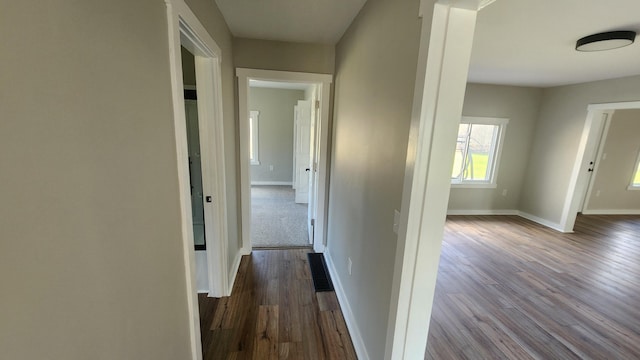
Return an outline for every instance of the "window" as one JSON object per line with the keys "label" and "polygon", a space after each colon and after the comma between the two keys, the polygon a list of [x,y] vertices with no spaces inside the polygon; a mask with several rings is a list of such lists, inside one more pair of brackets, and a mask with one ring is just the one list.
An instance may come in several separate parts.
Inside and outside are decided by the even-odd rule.
{"label": "window", "polygon": [[630,190],[640,190],[640,154],[639,154],[635,164],[635,168],[633,174],[632,172],[632,177],[630,186],[627,188]]}
{"label": "window", "polygon": [[259,158],[259,148],[258,143],[259,145],[258,138],[259,138],[258,125],[259,111],[250,111],[249,133],[249,137],[250,141],[249,148],[250,163],[253,165],[260,165]]}
{"label": "window", "polygon": [[477,187],[496,187],[495,181],[503,138],[508,119],[472,117],[463,117],[459,128],[451,178],[452,185],[464,187],[468,186]]}

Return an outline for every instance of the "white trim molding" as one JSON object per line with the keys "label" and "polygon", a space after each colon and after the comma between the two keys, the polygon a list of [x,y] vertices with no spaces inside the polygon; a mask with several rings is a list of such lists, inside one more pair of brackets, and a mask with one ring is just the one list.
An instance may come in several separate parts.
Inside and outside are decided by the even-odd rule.
{"label": "white trim molding", "polygon": [[587,215],[640,215],[640,209],[591,209],[587,210],[583,210],[582,214]]}
{"label": "white trim molding", "polygon": [[229,294],[231,294],[237,275],[241,261],[243,254],[240,252],[238,252],[235,258],[231,268],[229,283],[228,284]]}
{"label": "white trim molding", "polygon": [[[465,155],[467,154],[472,130],[473,132],[473,125],[488,125],[497,126],[497,130],[493,137],[487,165],[487,169],[489,177],[488,181],[484,180],[466,180],[462,179],[464,171],[462,167],[458,178],[451,178],[451,186],[455,188],[497,188],[497,175],[505,136],[506,128],[510,119],[504,118],[466,116],[462,116],[460,124],[467,124],[472,127],[465,142]],[[461,167],[467,163],[463,156]]]}
{"label": "white trim molding", "polygon": [[253,149],[253,154],[249,150],[250,164],[253,165],[260,165],[259,156],[260,151],[259,146],[259,120],[260,112],[256,110],[249,111],[250,125],[249,137],[250,145]]}
{"label": "white trim molding", "polygon": [[562,232],[572,232],[577,215],[589,189],[588,176],[585,170],[589,167],[588,164],[590,154],[596,154],[603,130],[603,125],[615,110],[624,109],[636,109],[640,108],[640,101],[630,101],[628,102],[604,103],[591,104],[586,107],[588,111],[582,135],[568,187],[559,225]]}
{"label": "white trim molding", "polygon": [[314,230],[314,240],[313,247],[316,252],[323,252],[326,242],[326,231],[328,180],[328,157],[329,117],[330,89],[333,79],[333,75],[325,74],[264,70],[257,69],[237,68],[236,74],[238,81],[238,93],[239,143],[240,193],[241,197],[240,201],[241,223],[241,246],[243,254],[251,253],[250,225],[251,211],[251,190],[249,150],[248,143],[249,139],[248,118],[249,120],[248,91],[250,84],[250,80],[275,81],[317,85],[319,91],[318,95],[320,107],[319,124],[316,125],[316,137],[319,141],[317,158],[318,162],[314,168],[317,173],[317,187],[316,216]]}
{"label": "white trim molding", "polygon": [[567,233],[571,233],[574,231],[565,231],[561,225],[561,224],[553,222],[549,220],[541,218],[537,216],[521,211],[519,211],[519,216],[544,226],[560,232]]}
{"label": "white trim molding", "polygon": [[421,1],[421,11],[430,6],[434,6],[432,21],[424,20],[422,26],[409,139],[397,245],[384,359],[403,360],[424,359],[448,203],[455,143],[461,117],[477,14],[482,1],[460,0],[433,4],[428,1]]}
{"label": "white trim molding", "polygon": [[251,181],[251,186],[291,186],[294,184],[290,181]]}
{"label": "white trim molding", "polygon": [[476,215],[480,216],[485,215],[514,215],[519,216],[520,214],[519,210],[505,209],[471,209],[467,210],[459,209],[447,209],[447,215]]}
{"label": "white trim molding", "polygon": [[168,42],[176,152],[176,163],[178,179],[182,250],[184,259],[191,359],[202,360],[202,351],[195,265],[195,251],[192,221],[187,139],[181,52],[181,45],[194,54],[197,85],[197,91],[199,95],[198,108],[201,148],[203,156],[203,191],[214,198],[214,202],[205,204],[205,217],[207,241],[207,255],[209,286],[209,296],[228,295],[227,236],[226,188],[225,177],[221,74],[220,64],[221,51],[204,27],[183,0],[165,0],[167,11],[168,33]]}

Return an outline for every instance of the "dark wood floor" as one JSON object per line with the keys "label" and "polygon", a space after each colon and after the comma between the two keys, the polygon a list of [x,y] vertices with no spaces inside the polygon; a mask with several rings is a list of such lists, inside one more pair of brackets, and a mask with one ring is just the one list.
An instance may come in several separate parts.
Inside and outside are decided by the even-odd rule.
{"label": "dark wood floor", "polygon": [[640,216],[579,216],[574,234],[562,234],[517,217],[492,217],[457,216],[448,218],[443,245],[427,348],[427,359],[640,359]]}
{"label": "dark wood floor", "polygon": [[357,359],[334,291],[315,293],[313,287],[306,255],[309,249],[290,249],[286,250],[254,250],[252,255],[243,257],[231,297],[219,299],[208,298],[203,293],[199,297],[202,339],[204,359]]}

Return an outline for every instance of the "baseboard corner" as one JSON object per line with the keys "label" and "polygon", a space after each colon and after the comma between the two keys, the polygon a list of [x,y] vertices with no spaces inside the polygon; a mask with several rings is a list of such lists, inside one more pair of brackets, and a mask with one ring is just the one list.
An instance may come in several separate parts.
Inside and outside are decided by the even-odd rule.
{"label": "baseboard corner", "polygon": [[531,214],[522,211],[518,211],[518,216],[534,222],[544,226],[562,233],[567,233],[559,223],[556,223],[551,221]]}
{"label": "baseboard corner", "polygon": [[239,269],[240,264],[243,253],[242,251],[238,251],[235,258],[231,268],[231,270],[227,292],[226,296],[230,296],[232,292]]}

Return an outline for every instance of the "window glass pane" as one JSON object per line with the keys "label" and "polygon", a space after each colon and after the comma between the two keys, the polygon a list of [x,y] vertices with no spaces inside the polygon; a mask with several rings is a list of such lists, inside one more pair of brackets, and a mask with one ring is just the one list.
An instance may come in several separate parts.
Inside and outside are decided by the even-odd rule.
{"label": "window glass pane", "polygon": [[633,180],[632,186],[636,186],[640,187],[640,161],[636,166],[636,171]]}
{"label": "window glass pane", "polygon": [[496,137],[498,126],[492,125],[472,124],[470,132],[467,154],[465,160],[465,168],[463,174],[463,180],[476,181],[489,181],[491,173],[491,164],[494,141]]}
{"label": "window glass pane", "polygon": [[254,148],[254,131],[253,127],[254,119],[250,117],[249,126],[249,140],[250,138],[249,145],[249,154],[250,160],[254,160],[255,159]]}
{"label": "window glass pane", "polygon": [[460,124],[459,129],[455,151],[454,160],[452,171],[451,179],[457,179],[461,178],[463,166],[463,159],[465,151],[467,138],[470,125],[468,124]]}

